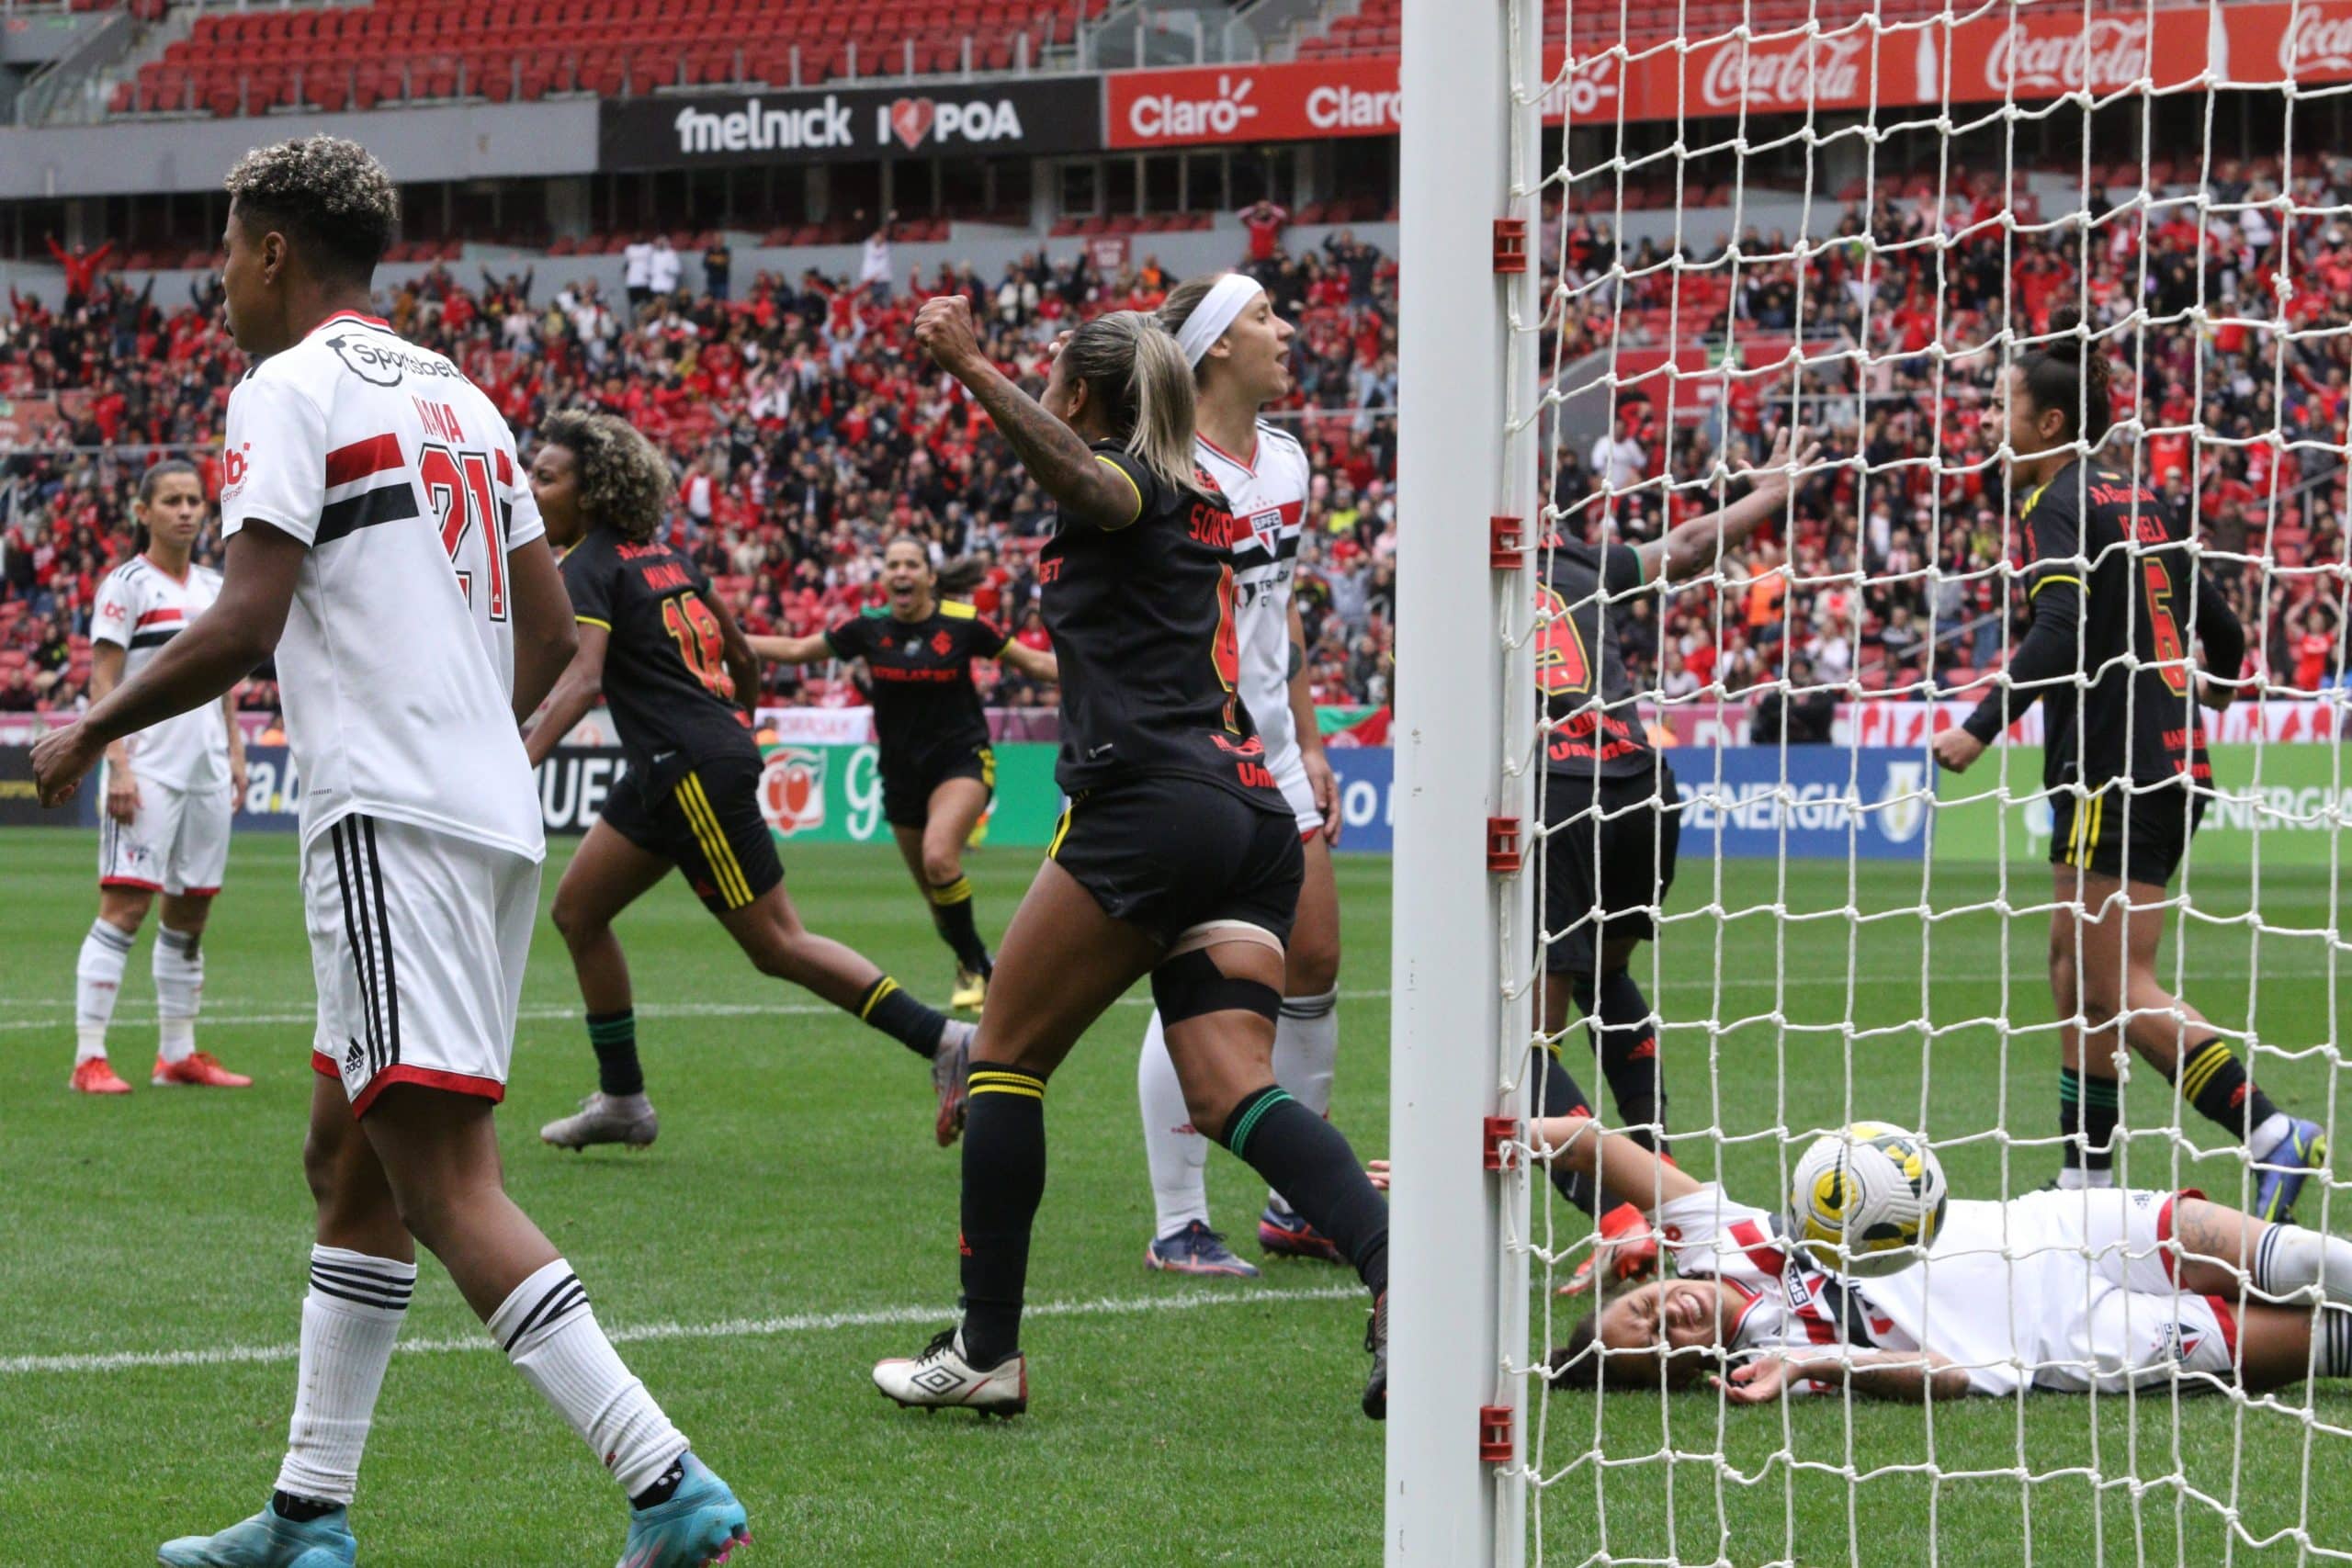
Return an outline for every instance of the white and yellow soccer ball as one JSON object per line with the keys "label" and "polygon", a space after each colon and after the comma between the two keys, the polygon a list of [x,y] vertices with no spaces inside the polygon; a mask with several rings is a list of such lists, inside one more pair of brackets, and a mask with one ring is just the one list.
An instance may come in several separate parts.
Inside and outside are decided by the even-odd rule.
{"label": "white and yellow soccer ball", "polygon": [[1786,1221],[1791,1236],[1818,1267],[1847,1276],[1868,1278],[1893,1274],[1915,1263],[1934,1244],[1945,1210],[1949,1190],[1940,1166],[1925,1140],[1905,1129],[1882,1122],[1858,1122],[1818,1138],[1799,1159],[1792,1174]]}

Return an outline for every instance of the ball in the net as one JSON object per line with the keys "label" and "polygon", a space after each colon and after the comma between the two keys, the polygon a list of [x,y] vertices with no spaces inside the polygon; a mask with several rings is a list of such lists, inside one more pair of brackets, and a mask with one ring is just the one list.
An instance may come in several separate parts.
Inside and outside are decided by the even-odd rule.
{"label": "ball in the net", "polygon": [[1858,1122],[1815,1139],[1792,1169],[1787,1211],[1788,1233],[1816,1265],[1842,1275],[1869,1278],[1892,1274],[1917,1261],[1933,1245],[1944,1213],[1948,1195],[1945,1178],[1931,1148],[1917,1134],[1884,1122]]}

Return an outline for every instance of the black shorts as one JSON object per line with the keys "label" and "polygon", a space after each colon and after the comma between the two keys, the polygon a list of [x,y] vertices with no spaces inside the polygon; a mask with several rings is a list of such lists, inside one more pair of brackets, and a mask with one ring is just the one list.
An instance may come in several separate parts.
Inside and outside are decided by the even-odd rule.
{"label": "black shorts", "polygon": [[784,875],[773,836],[758,803],[757,788],[763,765],[758,757],[729,754],[697,763],[678,775],[666,789],[646,787],[639,769],[632,764],[616,783],[602,808],[601,819],[638,847],[675,863],[707,908],[718,914],[749,906],[782,881]]}
{"label": "black shorts", "polygon": [[2053,828],[2050,858],[2052,864],[2069,865],[2121,881],[2163,886],[2169,884],[2186,854],[2206,807],[2205,796],[2193,794],[2185,784],[2166,784],[2138,793],[2128,793],[2125,781],[2117,780],[2081,797],[2063,793],[2052,796]]}
{"label": "black shorts", "polygon": [[1287,942],[1303,882],[1304,862],[1295,818],[1277,795],[1271,797],[1277,810],[1259,809],[1211,783],[1176,778],[1118,784],[1082,794],[1065,810],[1046,855],[1072,875],[1112,918],[1141,927],[1168,944],[1193,927],[1213,920],[1246,920]]}
{"label": "black shorts", "polygon": [[1544,905],[1544,964],[1547,973],[1593,975],[1602,944],[1613,938],[1656,939],[1655,909],[1663,904],[1676,876],[1681,811],[1673,774],[1660,762],[1657,775],[1580,783],[1555,775],[1546,783]]}
{"label": "black shorts", "polygon": [[927,823],[930,796],[941,784],[961,777],[979,781],[992,796],[995,788],[996,761],[989,745],[939,749],[909,766],[894,767],[885,756],[880,768],[884,819],[894,828],[922,829]]}

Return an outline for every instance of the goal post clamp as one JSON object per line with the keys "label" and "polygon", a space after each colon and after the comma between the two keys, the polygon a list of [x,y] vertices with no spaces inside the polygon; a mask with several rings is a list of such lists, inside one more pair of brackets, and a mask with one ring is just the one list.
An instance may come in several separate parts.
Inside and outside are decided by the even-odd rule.
{"label": "goal post clamp", "polygon": [[1498,275],[1524,275],[1528,270],[1528,222],[1524,218],[1507,217],[1495,219],[1493,226],[1493,272]]}
{"label": "goal post clamp", "polygon": [[1516,874],[1522,868],[1523,857],[1520,841],[1521,818],[1514,817],[1487,817],[1486,825],[1487,870],[1492,874],[1499,875]]}
{"label": "goal post clamp", "polygon": [[1483,1462],[1500,1465],[1510,1464],[1516,1456],[1515,1411],[1510,1405],[1484,1405],[1479,1410],[1478,1458]]}
{"label": "goal post clamp", "polygon": [[1521,570],[1526,539],[1522,518],[1510,515],[1491,515],[1489,523],[1489,566],[1496,571],[1517,571]]}
{"label": "goal post clamp", "polygon": [[1516,1162],[1512,1146],[1520,1134],[1520,1122],[1512,1116],[1488,1115],[1482,1120],[1482,1168],[1490,1172],[1498,1172],[1515,1168]]}

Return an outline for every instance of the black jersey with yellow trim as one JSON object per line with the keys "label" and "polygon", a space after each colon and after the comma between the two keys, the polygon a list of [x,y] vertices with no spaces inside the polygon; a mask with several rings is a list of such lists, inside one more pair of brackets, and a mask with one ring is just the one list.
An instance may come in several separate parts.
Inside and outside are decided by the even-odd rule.
{"label": "black jersey with yellow trim", "polygon": [[2078,631],[2064,649],[2063,678],[2044,683],[2044,787],[2097,786],[2120,777],[2146,784],[2188,775],[2199,784],[2211,781],[2211,767],[2194,694],[2197,674],[2189,633],[2236,619],[2199,565],[2188,522],[2146,486],[2124,472],[2076,459],[2029,494],[2018,514],[2023,581],[2030,604],[2047,591],[2070,586],[2082,595]]}
{"label": "black jersey with yellow trim", "polygon": [[1622,779],[1657,774],[1657,758],[1646,738],[1614,626],[1615,606],[1645,586],[1646,575],[1637,550],[1614,541],[1597,547],[1573,539],[1547,547],[1545,574],[1538,588],[1539,607],[1550,616],[1536,635],[1538,693],[1554,727],[1546,746],[1546,771],[1563,779]]}
{"label": "black jersey with yellow trim", "polygon": [[1061,736],[1056,782],[1071,797],[1131,778],[1178,775],[1207,781],[1267,811],[1289,811],[1267,766],[1256,726],[1235,687],[1239,673],[1231,557],[1237,524],[1224,497],[1203,476],[1194,490],[1171,484],[1114,442],[1095,443],[1095,458],[1120,474],[1135,495],[1136,514],[1128,523],[1108,529],[1060,517],[1038,558],[1039,604],[1059,663]]}
{"label": "black jersey with yellow trim", "polygon": [[708,602],[708,582],[690,559],[657,541],[634,542],[610,528],[598,527],[567,552],[559,565],[578,621],[608,632],[602,691],[630,765],[654,784],[665,784],[696,763],[725,756],[758,753],[746,711],[740,705],[725,657],[721,627]]}
{"label": "black jersey with yellow trim", "polygon": [[901,619],[885,606],[873,606],[828,628],[824,634],[836,657],[866,660],[880,765],[886,773],[918,767],[939,752],[962,752],[988,746],[990,734],[970,669],[973,659],[998,657],[1011,638],[999,625],[968,604],[940,600],[932,614],[916,620]]}

